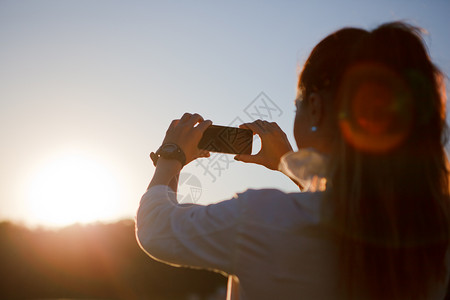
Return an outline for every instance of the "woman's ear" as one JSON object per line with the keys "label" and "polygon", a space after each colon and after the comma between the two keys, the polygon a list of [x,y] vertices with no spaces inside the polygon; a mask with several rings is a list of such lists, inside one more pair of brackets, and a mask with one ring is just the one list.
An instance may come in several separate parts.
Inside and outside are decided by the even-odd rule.
{"label": "woman's ear", "polygon": [[308,103],[309,105],[309,109],[311,124],[309,125],[318,127],[322,121],[323,120],[324,108],[324,101],[323,97],[318,93],[314,92],[309,95]]}

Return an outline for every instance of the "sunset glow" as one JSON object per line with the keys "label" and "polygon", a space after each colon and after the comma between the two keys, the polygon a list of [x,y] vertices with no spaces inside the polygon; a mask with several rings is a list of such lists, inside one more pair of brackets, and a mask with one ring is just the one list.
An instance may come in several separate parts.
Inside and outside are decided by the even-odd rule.
{"label": "sunset glow", "polygon": [[86,223],[90,222],[108,220],[114,217],[117,213],[117,207],[119,203],[119,195],[118,186],[113,174],[100,164],[94,160],[83,156],[70,154],[56,158],[51,161],[38,170],[32,179],[28,193],[29,210],[30,218],[41,224],[52,226],[62,226],[74,223]]}

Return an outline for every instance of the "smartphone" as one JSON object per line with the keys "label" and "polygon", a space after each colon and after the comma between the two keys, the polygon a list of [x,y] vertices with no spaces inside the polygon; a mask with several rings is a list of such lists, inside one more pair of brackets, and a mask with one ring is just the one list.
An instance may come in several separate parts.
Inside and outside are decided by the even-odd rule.
{"label": "smartphone", "polygon": [[210,125],[205,131],[198,145],[199,149],[203,149],[207,150],[211,152],[216,152],[234,154],[251,154],[252,149],[253,133],[250,129],[243,129],[234,127],[230,127],[214,125]]}

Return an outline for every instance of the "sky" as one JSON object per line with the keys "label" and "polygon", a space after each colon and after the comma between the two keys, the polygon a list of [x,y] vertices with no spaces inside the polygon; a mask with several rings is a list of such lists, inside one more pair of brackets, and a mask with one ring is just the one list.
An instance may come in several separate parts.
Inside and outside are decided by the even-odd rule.
{"label": "sky", "polygon": [[[154,170],[149,154],[160,146],[170,121],[181,117],[184,112],[198,113],[218,125],[235,125],[261,118],[278,123],[295,147],[292,131],[297,77],[300,69],[315,44],[332,32],[346,26],[353,26],[371,29],[384,22],[402,20],[426,29],[425,40],[433,60],[446,74],[450,74],[450,41],[448,37],[450,1],[442,0],[421,1],[413,0],[391,1],[344,0],[336,1],[202,1],[28,0],[0,0],[0,137],[3,145],[0,149],[0,220],[11,220],[29,225],[60,226],[74,222],[107,221],[133,217]],[[233,161],[233,155],[219,155],[193,162],[183,169],[179,193],[186,199],[201,204],[217,203],[249,188],[276,188],[287,192],[296,191],[296,186],[281,173],[258,166]]]}

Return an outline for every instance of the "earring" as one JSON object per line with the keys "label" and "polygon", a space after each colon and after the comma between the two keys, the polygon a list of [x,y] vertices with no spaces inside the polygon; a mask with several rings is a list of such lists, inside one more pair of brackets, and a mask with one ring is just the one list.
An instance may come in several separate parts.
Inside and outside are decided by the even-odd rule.
{"label": "earring", "polygon": [[310,130],[312,131],[310,132],[316,132],[317,131],[317,127],[316,126],[312,126]]}

